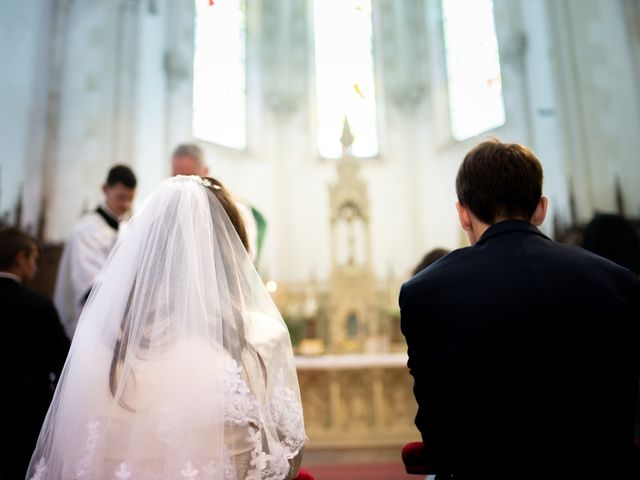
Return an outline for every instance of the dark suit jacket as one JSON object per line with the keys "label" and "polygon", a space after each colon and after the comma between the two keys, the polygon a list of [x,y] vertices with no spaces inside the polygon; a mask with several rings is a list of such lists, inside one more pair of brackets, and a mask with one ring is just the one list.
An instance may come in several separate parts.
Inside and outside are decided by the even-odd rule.
{"label": "dark suit jacket", "polygon": [[0,463],[1,479],[23,479],[43,422],[53,395],[55,385],[64,364],[70,346],[52,302],[11,279],[0,278],[0,312],[2,319],[2,345],[0,359],[2,371],[3,405],[0,409],[0,420],[4,459]]}
{"label": "dark suit jacket", "polygon": [[404,284],[400,293],[401,327],[407,341],[410,373],[414,376],[414,391],[419,407],[416,424],[423,436],[429,463],[438,471],[460,473],[459,478],[467,478],[466,473],[494,474],[503,478],[521,479],[544,471],[542,478],[586,478],[602,473],[606,479],[637,478],[632,474],[634,413],[638,392],[638,367],[640,307],[640,281],[631,272],[578,247],[562,245],[550,240],[528,222],[504,221],[489,228],[475,246],[454,251]]}

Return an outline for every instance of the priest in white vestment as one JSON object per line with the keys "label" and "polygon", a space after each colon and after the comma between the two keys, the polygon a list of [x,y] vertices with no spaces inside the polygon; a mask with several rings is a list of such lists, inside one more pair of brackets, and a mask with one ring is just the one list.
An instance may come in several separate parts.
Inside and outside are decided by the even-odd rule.
{"label": "priest in white vestment", "polygon": [[66,243],[58,269],[54,297],[54,302],[60,316],[61,321],[69,338],[73,337],[81,311],[88,297],[95,280],[115,243],[121,222],[129,213],[135,193],[136,178],[129,166],[117,165],[110,169],[106,181],[103,186],[104,200],[95,210],[87,213],[76,223],[69,238]]}

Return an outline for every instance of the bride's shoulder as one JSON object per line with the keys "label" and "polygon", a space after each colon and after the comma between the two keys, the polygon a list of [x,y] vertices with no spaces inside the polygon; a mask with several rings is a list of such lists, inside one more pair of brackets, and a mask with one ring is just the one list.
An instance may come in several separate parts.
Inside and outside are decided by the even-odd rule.
{"label": "bride's shoulder", "polygon": [[263,333],[269,333],[273,335],[288,335],[288,331],[284,323],[281,318],[272,316],[261,312],[252,311],[247,314],[247,329]]}
{"label": "bride's shoulder", "polygon": [[248,341],[261,353],[268,356],[271,350],[278,344],[289,339],[289,333],[284,323],[281,318],[275,317],[259,312],[250,312],[246,318],[246,336]]}

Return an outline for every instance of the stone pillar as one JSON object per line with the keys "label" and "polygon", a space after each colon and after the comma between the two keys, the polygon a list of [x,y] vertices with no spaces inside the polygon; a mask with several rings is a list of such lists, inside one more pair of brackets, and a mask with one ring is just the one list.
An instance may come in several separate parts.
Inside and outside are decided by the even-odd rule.
{"label": "stone pillar", "polygon": [[[193,73],[195,12],[194,2],[188,2],[165,0],[167,15],[166,38],[164,60],[164,68],[167,86],[165,139],[166,143],[165,151],[170,152],[179,143],[189,140],[192,136]],[[166,164],[169,165],[169,160],[165,159]]]}
{"label": "stone pillar", "polygon": [[49,44],[49,80],[45,126],[46,130],[42,164],[42,174],[41,201],[39,207],[38,223],[36,229],[36,236],[39,240],[44,238],[46,230],[46,205],[53,195],[53,173],[56,160],[60,131],[60,105],[61,83],[67,39],[67,28],[69,15],[73,0],[56,0],[54,4],[52,35]]}
{"label": "stone pillar", "polygon": [[114,93],[112,154],[111,159],[112,163],[130,163],[134,152],[133,143],[135,136],[135,103],[137,60],[137,39],[139,0],[121,0],[118,7],[117,20],[116,51]]}

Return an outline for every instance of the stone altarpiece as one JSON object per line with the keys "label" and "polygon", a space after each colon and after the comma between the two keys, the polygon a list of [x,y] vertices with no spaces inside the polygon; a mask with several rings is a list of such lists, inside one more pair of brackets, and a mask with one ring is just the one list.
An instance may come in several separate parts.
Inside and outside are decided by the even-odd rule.
{"label": "stone altarpiece", "polygon": [[363,351],[368,337],[378,334],[376,306],[372,302],[376,298],[373,269],[371,263],[368,192],[366,182],[359,177],[360,164],[351,156],[350,149],[354,139],[346,119],[342,138],[343,154],[337,165],[337,182],[329,187],[332,257],[332,265],[329,286],[328,350],[338,352]]}
{"label": "stone altarpiece", "polygon": [[[286,319],[301,315],[305,337],[300,343],[296,362],[309,442],[307,453],[311,462],[330,454],[334,461],[342,461],[341,456],[352,461],[357,454],[367,461],[386,457],[396,458],[400,447],[406,442],[418,439],[418,434],[413,423],[416,407],[411,388],[411,379],[406,369],[405,345],[399,333],[396,300],[398,285],[392,278],[382,281],[376,278],[371,260],[370,213],[367,182],[360,176],[361,162],[350,154],[353,136],[346,118],[342,138],[343,154],[336,164],[336,180],[328,186],[332,267],[328,284],[313,281],[296,289],[283,285],[274,296]],[[309,355],[324,352],[329,355]]]}

